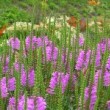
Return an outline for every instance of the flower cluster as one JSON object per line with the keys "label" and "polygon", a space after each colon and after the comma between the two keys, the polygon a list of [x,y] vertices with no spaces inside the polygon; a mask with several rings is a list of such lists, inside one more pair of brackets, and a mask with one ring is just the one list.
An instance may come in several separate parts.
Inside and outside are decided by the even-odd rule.
{"label": "flower cluster", "polygon": [[76,68],[75,66],[76,70],[81,70],[83,66],[84,61],[84,57],[85,53],[83,50],[81,50],[78,57],[76,64]]}
{"label": "flower cluster", "polygon": [[53,73],[50,81],[49,88],[48,87],[47,92],[50,94],[54,94],[55,87],[60,84],[61,84],[62,89],[62,93],[64,93],[69,80],[69,74],[67,74],[61,73],[56,71],[56,72]]}
{"label": "flower cluster", "polygon": [[[32,97],[34,96],[25,98],[25,96],[23,95],[19,97],[17,107],[18,110],[24,110],[26,106],[26,110],[46,110],[46,102],[44,98],[42,97]],[[9,100],[9,101],[8,105],[7,110],[16,110],[16,101],[14,97],[11,97]]]}
{"label": "flower cluster", "polygon": [[[98,99],[96,98],[100,96],[100,89],[98,90],[99,87],[109,90],[110,82],[110,58],[109,54],[105,54],[109,51],[109,39],[102,39],[97,45],[96,51],[89,48],[84,49],[85,48],[80,46],[86,45],[85,44],[83,36],[80,36],[79,42],[79,48],[83,48],[80,50],[76,50],[77,55],[74,54],[71,49],[63,47],[59,49],[47,36],[41,37],[31,36],[27,36],[24,40],[24,44],[16,37],[10,38],[8,42],[9,49],[10,51],[10,46],[12,51],[7,52],[6,55],[0,56],[0,68],[2,73],[4,73],[0,75],[0,93],[1,101],[7,103],[3,105],[8,109],[6,110],[17,110],[15,109],[22,110],[45,110],[50,106],[49,104],[59,101],[57,102],[64,101],[66,97],[68,101],[73,101],[73,96],[75,100],[80,102],[78,109],[83,101],[82,99],[84,95],[84,107],[89,107],[86,109],[94,110],[95,105]],[[20,56],[19,60],[13,57],[17,51]],[[109,96],[107,100],[107,106],[109,110]],[[38,53],[41,48],[41,54]],[[103,62],[107,62],[104,66]],[[85,74],[82,77],[82,72]],[[12,56],[8,53],[11,52]],[[25,52],[25,57],[23,56]],[[102,90],[101,92],[106,92]],[[61,97],[58,95],[60,93]],[[89,101],[91,103],[86,103]],[[45,97],[46,99],[42,98]],[[50,102],[47,101],[50,100]],[[85,109],[87,108],[82,108]],[[47,106],[48,103],[48,107]]]}
{"label": "flower cluster", "polygon": [[20,40],[16,37],[11,37],[8,42],[8,45],[12,47],[13,50],[19,50],[20,48]]}

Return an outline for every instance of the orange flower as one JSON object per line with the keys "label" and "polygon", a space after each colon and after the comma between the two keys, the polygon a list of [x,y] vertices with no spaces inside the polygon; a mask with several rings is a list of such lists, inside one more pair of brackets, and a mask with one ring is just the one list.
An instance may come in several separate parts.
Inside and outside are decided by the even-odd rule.
{"label": "orange flower", "polygon": [[0,36],[2,36],[4,31],[6,30],[6,25],[4,25],[0,30]]}
{"label": "orange flower", "polygon": [[83,17],[80,21],[80,31],[85,31],[87,26],[86,23],[86,21]]}
{"label": "orange flower", "polygon": [[[72,16],[71,16],[69,20],[67,20],[67,21],[70,26],[77,27],[78,19],[76,17]],[[79,22],[80,27],[80,31],[85,31],[86,27],[86,21],[83,17],[83,19],[80,19]]]}
{"label": "orange flower", "polygon": [[89,0],[88,3],[90,5],[95,6],[100,4],[99,0]]}
{"label": "orange flower", "polygon": [[73,16],[71,16],[69,20],[66,21],[68,22],[70,26],[76,27],[77,25],[77,19]]}

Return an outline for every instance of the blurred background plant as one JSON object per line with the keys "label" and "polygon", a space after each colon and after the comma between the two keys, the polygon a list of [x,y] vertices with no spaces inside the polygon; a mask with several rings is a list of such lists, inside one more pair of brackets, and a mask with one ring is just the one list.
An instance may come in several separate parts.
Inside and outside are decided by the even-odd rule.
{"label": "blurred background plant", "polygon": [[[103,25],[105,17],[106,19],[106,23],[108,25],[106,29],[106,33],[110,35],[109,33],[110,31],[110,24],[109,26],[110,18],[110,1],[108,0],[100,0],[98,5],[97,1],[96,4],[95,5],[90,2],[91,1],[96,1],[96,0],[74,0],[60,0],[62,1],[54,0],[40,0],[42,1],[36,0],[0,0],[0,32],[4,26],[8,26],[9,31],[10,30],[14,29],[14,25],[12,25],[16,22],[19,24],[18,22],[25,24],[26,24],[26,22],[35,24],[34,25],[34,27],[43,27],[43,25],[46,25],[48,28],[49,26],[53,35],[53,31],[54,32],[58,34],[57,36],[60,36],[61,25],[63,20],[63,15],[66,15],[67,18],[64,20],[67,21],[73,16],[77,20],[77,19],[81,20],[82,24],[82,25],[86,23],[88,17],[89,21],[88,22],[90,26],[89,32],[91,33],[90,35],[94,36],[95,32],[95,30],[94,32],[95,26],[94,20],[97,16],[97,21],[100,26],[97,28],[100,28],[100,30],[104,29],[102,28],[105,24]],[[76,22],[76,21],[70,21],[74,24],[71,25],[77,25]],[[45,34],[46,34],[48,30],[49,29],[45,30]],[[50,20],[54,17],[53,21]],[[52,23],[49,23],[49,19],[50,21]],[[56,27],[57,28],[52,28],[52,27]],[[40,30],[41,30],[40,28],[39,32],[40,34]],[[56,24],[56,26],[53,25]],[[100,34],[102,34],[101,31]],[[49,24],[50,26],[47,25]],[[25,28],[27,28],[26,26]],[[84,30],[85,32],[85,29]]]}
{"label": "blurred background plant", "polygon": [[[38,23],[39,23],[40,20],[42,20],[44,12],[45,10],[45,15],[48,16],[52,15],[57,16],[61,16],[59,15],[64,14],[68,16],[72,16],[87,17],[89,14],[89,17],[91,17],[95,15],[100,16],[104,16],[102,15],[106,13],[106,15],[109,19],[110,17],[110,0],[100,0],[100,4],[96,7],[88,4],[88,0],[69,0],[59,0],[61,1],[55,0],[40,0],[42,1],[36,0],[5,0],[0,0],[0,26],[1,28],[3,24],[10,23],[17,21],[31,21],[29,20],[33,17],[31,16],[35,17],[35,22]],[[97,7],[97,12],[96,14],[96,9]],[[34,14],[33,12],[34,9]]]}

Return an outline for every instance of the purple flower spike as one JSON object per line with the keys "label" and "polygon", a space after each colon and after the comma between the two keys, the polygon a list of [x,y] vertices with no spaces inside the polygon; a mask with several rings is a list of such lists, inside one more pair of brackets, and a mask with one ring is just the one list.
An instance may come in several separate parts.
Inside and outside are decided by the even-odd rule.
{"label": "purple flower spike", "polygon": [[100,44],[100,46],[102,54],[104,54],[106,50],[106,40],[104,39],[103,38]]}
{"label": "purple flower spike", "polygon": [[[27,38],[26,36],[25,42],[26,46],[26,50],[30,49],[31,48],[34,50],[36,47],[37,49],[37,40],[36,36],[33,36],[32,39],[29,35]],[[31,46],[32,46],[33,47],[31,47]]]}
{"label": "purple flower spike", "polygon": [[35,110],[34,107],[34,99],[30,98],[28,98],[27,101],[27,110]]}
{"label": "purple flower spike", "polygon": [[37,97],[37,102],[36,100],[37,104],[37,110],[46,110],[46,103],[45,99],[44,99],[41,97]]}
{"label": "purple flower spike", "polygon": [[40,38],[41,37],[37,38],[37,45],[38,47],[42,47],[43,43],[42,41],[42,37]]}
{"label": "purple flower spike", "polygon": [[21,96],[18,101],[18,110],[24,110],[25,101],[25,97],[23,96]]}
{"label": "purple flower spike", "polygon": [[27,37],[26,37],[25,41],[26,49],[28,50],[30,48],[30,44],[31,40],[29,36]]}
{"label": "purple flower spike", "polygon": [[87,69],[90,59],[91,54],[91,50],[88,50],[86,53],[86,58],[84,64],[86,69]]}
{"label": "purple flower spike", "polygon": [[9,68],[9,64],[10,58],[8,57],[6,57],[5,63],[3,67],[3,73],[7,73]]}
{"label": "purple flower spike", "polygon": [[11,37],[9,40],[8,45],[12,47],[12,49],[19,50],[20,48],[20,40],[16,37]]}
{"label": "purple flower spike", "polygon": [[94,85],[96,85],[97,87],[98,83],[100,77],[101,79],[101,76],[102,70],[97,70],[94,77]]}
{"label": "purple flower spike", "polygon": [[108,40],[108,50],[110,50],[110,37]]}
{"label": "purple flower spike", "polygon": [[11,97],[9,100],[9,104],[7,108],[7,110],[16,110],[15,107],[15,105],[16,101],[14,97]]}
{"label": "purple flower spike", "polygon": [[108,100],[107,103],[107,110],[110,110],[110,100]]}
{"label": "purple flower spike", "polygon": [[52,88],[50,89],[54,90],[58,82],[58,72],[54,72],[52,75],[52,79],[51,77],[49,88]]}
{"label": "purple flower spike", "polygon": [[56,61],[58,56],[58,48],[53,46],[47,46],[46,49],[46,57],[47,61]]}
{"label": "purple flower spike", "polygon": [[110,72],[109,72],[106,70],[104,74],[104,86],[110,86]]}
{"label": "purple flower spike", "polygon": [[21,65],[17,62],[15,62],[14,65],[16,71],[19,72],[20,66]]}
{"label": "purple flower spike", "polygon": [[2,98],[6,98],[8,95],[8,90],[6,84],[6,77],[3,77],[1,80],[1,85],[0,83],[1,89],[1,96]]}
{"label": "purple flower spike", "polygon": [[90,108],[90,110],[94,110],[94,106],[96,102],[97,98],[97,86],[95,86],[93,85],[91,93],[90,102],[89,110]]}
{"label": "purple flower spike", "polygon": [[89,87],[87,87],[85,88],[84,97],[85,101],[87,101],[89,97]]}
{"label": "purple flower spike", "polygon": [[62,93],[64,93],[68,83],[70,76],[69,74],[64,75],[63,73],[61,76],[61,79],[62,89]]}
{"label": "purple flower spike", "polygon": [[40,47],[44,47],[44,44],[46,46],[51,44],[51,43],[46,36],[42,37],[37,38],[37,46]]}
{"label": "purple flower spike", "polygon": [[30,69],[28,75],[28,83],[29,87],[33,87],[34,85],[35,77],[35,73],[34,69]]}
{"label": "purple flower spike", "polygon": [[97,45],[96,58],[95,63],[96,67],[102,66],[101,65],[101,55],[100,48],[100,44]]}
{"label": "purple flower spike", "polygon": [[8,91],[14,91],[16,87],[16,81],[15,77],[11,77],[13,78],[9,78],[8,81]]}
{"label": "purple flower spike", "polygon": [[68,74],[66,74],[58,72],[54,72],[52,75],[52,77],[50,81],[49,88],[47,90],[48,93],[51,94],[55,94],[54,91],[55,87],[60,83],[61,83],[62,89],[62,93],[64,93],[66,88],[69,81],[70,75]]}
{"label": "purple flower spike", "polygon": [[106,68],[108,70],[110,70],[110,55],[107,61]]}
{"label": "purple flower spike", "polygon": [[20,81],[21,79],[21,84],[22,86],[26,86],[27,77],[26,76],[26,70],[25,72],[24,67],[22,67],[21,72],[21,77]]}
{"label": "purple flower spike", "polygon": [[7,73],[9,68],[8,65],[5,65],[3,68],[3,73]]}
{"label": "purple flower spike", "polygon": [[84,61],[84,57],[85,53],[83,50],[81,50],[78,57],[75,68],[77,70],[81,70],[83,66]]}
{"label": "purple flower spike", "polygon": [[80,36],[79,39],[79,45],[82,46],[83,46],[84,42],[84,40],[85,40],[83,36]]}

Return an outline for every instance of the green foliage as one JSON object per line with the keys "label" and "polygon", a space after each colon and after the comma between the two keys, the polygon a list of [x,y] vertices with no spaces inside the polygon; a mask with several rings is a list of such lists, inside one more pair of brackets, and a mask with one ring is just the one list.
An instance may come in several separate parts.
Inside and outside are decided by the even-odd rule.
{"label": "green foliage", "polygon": [[30,15],[24,10],[22,10],[16,7],[10,7],[12,8],[7,8],[1,13],[0,14],[0,27],[1,27],[6,24],[8,24],[19,21],[30,21],[31,19],[31,15]]}
{"label": "green foliage", "polygon": [[20,8],[12,7],[13,8],[6,9],[4,13],[3,12],[1,16],[5,19],[3,20],[7,20],[10,24],[11,23],[15,21],[28,21],[30,16],[24,11],[19,9]]}
{"label": "green foliage", "polygon": [[59,110],[63,110],[63,102],[62,104],[63,100],[63,96],[62,93],[61,84],[59,84],[59,89],[57,93],[58,97],[58,101],[57,108]]}
{"label": "green foliage", "polygon": [[41,96],[45,96],[45,90],[44,79],[42,71],[42,62],[41,61],[42,57],[41,53],[42,55],[42,49],[40,49],[42,48],[38,49],[37,54],[37,61],[36,72],[36,76],[35,80],[36,84],[34,85],[36,85],[34,90],[34,94],[41,95]]}

